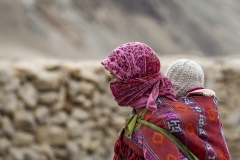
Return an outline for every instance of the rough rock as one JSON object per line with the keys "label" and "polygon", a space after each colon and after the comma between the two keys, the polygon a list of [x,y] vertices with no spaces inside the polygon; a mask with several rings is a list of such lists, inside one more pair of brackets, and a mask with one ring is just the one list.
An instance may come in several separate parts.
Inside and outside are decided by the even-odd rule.
{"label": "rough rock", "polygon": [[58,93],[53,91],[49,91],[47,92],[43,92],[39,94],[39,101],[41,104],[50,105],[56,103],[58,99]]}
{"label": "rough rock", "polygon": [[41,106],[37,108],[34,113],[36,119],[38,123],[43,124],[45,124],[48,120],[50,117],[49,109],[48,108],[44,106]]}
{"label": "rough rock", "polygon": [[63,129],[57,126],[51,125],[52,126],[43,127],[39,127],[36,132],[36,138],[39,143],[49,143],[50,145],[57,146],[63,146],[67,141],[67,134],[66,130]]}
{"label": "rough rock", "polygon": [[76,109],[73,109],[73,111],[71,115],[72,118],[77,120],[80,121],[88,120],[90,118],[90,114],[86,111],[82,109],[78,108],[74,108]]}
{"label": "rough rock", "polygon": [[13,138],[13,144],[17,146],[28,146],[34,143],[34,138],[32,134],[21,132],[16,132]]}
{"label": "rough rock", "polygon": [[10,141],[5,138],[1,138],[0,141],[0,155],[4,155],[3,156],[8,154],[9,150],[9,149],[11,146],[11,145]]}
{"label": "rough rock", "polygon": [[61,111],[62,112],[59,112],[52,116],[50,120],[49,119],[49,123],[61,125],[65,125],[66,124],[68,120],[68,116],[65,112]]}
{"label": "rough rock", "polygon": [[32,108],[36,106],[38,101],[38,92],[35,88],[31,83],[26,83],[20,87],[18,91],[19,96],[20,96],[28,107]]}
{"label": "rough rock", "polygon": [[63,81],[63,77],[61,73],[59,72],[42,72],[42,73],[37,75],[36,79],[34,80],[34,84],[37,89],[42,91],[43,90],[55,90],[59,88],[60,88],[61,85]]}
{"label": "rough rock", "polygon": [[2,95],[0,98],[0,111],[1,111],[6,114],[9,115],[13,115],[16,111],[19,105],[18,99],[17,99],[16,95],[12,94],[14,93],[8,93],[10,94]]}
{"label": "rough rock", "polygon": [[28,111],[22,111],[20,112],[16,112],[14,116],[14,125],[16,129],[27,131],[31,132],[35,130],[36,124],[35,119],[33,115],[34,114],[30,114],[32,113]]}

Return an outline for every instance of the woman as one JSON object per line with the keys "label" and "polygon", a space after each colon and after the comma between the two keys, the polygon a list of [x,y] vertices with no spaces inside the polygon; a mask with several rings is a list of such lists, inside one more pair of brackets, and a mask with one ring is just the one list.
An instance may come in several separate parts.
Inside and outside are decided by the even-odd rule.
{"label": "woman", "polygon": [[[149,112],[157,111],[157,105],[155,102],[158,96],[163,96],[168,98],[174,101],[175,94],[172,87],[171,83],[168,78],[164,77],[160,72],[160,61],[156,54],[150,47],[145,44],[138,42],[131,42],[122,45],[116,48],[106,59],[102,61],[102,65],[109,71],[112,76],[112,79],[110,83],[110,88],[115,99],[119,106],[128,106],[134,109],[134,113],[138,113],[146,107]],[[133,134],[131,138],[127,137],[126,133],[121,133],[121,135],[117,141],[115,147],[115,152],[114,159],[120,159],[120,157],[128,159],[146,159],[149,153],[144,153],[143,144],[136,144],[135,139],[137,136],[136,131],[131,130],[129,134]],[[177,154],[179,152],[174,152]]]}
{"label": "woman", "polygon": [[165,160],[192,159],[216,159],[215,151],[198,135],[199,131],[196,126],[198,126],[199,118],[203,115],[197,115],[197,109],[202,108],[193,103],[188,103],[188,101],[175,101],[175,93],[169,79],[160,73],[160,61],[155,52],[148,45],[138,42],[130,42],[117,47],[106,59],[102,61],[103,66],[112,74],[112,79],[110,83],[110,88],[115,99],[119,106],[127,106],[133,108],[132,114],[127,118],[124,126],[114,146],[114,159],[119,160],[125,159],[130,160],[139,160],[143,159],[148,160],[154,160],[161,159]]}

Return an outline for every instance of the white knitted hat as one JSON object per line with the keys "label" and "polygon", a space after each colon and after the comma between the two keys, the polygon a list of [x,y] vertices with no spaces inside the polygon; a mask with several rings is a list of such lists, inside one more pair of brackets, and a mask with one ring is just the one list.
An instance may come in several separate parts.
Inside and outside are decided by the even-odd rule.
{"label": "white knitted hat", "polygon": [[189,91],[196,88],[204,88],[204,74],[202,69],[200,65],[198,65],[195,61],[187,59],[180,59],[175,61],[167,68],[165,75],[166,76],[170,78],[177,95],[176,97],[177,99],[183,96]]}

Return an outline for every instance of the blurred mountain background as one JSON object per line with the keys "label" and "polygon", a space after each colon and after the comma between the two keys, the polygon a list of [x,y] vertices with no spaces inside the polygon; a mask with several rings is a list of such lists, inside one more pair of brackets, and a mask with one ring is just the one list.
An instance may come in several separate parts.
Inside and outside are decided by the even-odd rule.
{"label": "blurred mountain background", "polygon": [[227,55],[240,55],[240,0],[137,0],[123,0],[119,1],[107,0],[0,0],[0,59],[17,59],[33,57],[44,57],[66,59],[96,59],[105,57],[115,48],[121,44],[131,41],[139,41],[147,44],[152,48],[160,55],[174,55],[178,54],[193,55],[213,57],[219,57]]}

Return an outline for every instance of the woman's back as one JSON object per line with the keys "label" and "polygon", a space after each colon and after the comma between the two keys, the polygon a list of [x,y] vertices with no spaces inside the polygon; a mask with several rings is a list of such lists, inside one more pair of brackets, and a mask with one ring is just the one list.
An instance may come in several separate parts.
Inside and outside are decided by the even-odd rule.
{"label": "woman's back", "polygon": [[[226,146],[223,136],[219,131],[221,128],[221,121],[220,123],[218,112],[215,106],[214,97],[198,96],[191,97],[185,97],[177,101],[173,101],[163,97],[159,97],[156,101],[157,107],[157,112],[146,111],[146,113],[140,113],[138,117],[141,118],[142,114],[144,114],[143,119],[166,130],[176,137],[194,154],[200,159],[230,159],[229,153]],[[177,147],[172,141],[162,134],[148,127],[148,126],[136,124],[136,126],[131,138],[128,138],[127,135],[123,135],[116,143],[115,150],[115,156],[121,152],[128,160],[130,155],[135,154],[135,157],[141,157],[147,159],[184,159],[186,157]]]}

